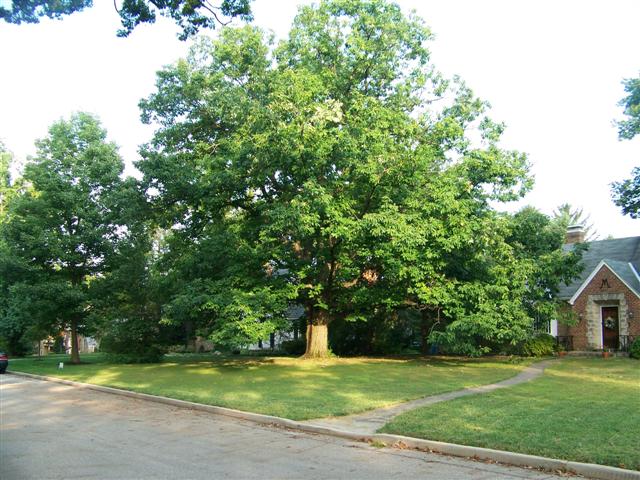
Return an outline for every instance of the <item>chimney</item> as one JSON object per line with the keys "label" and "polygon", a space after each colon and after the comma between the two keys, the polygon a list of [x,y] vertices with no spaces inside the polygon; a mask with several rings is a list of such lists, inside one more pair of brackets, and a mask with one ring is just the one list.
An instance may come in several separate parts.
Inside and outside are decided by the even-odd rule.
{"label": "chimney", "polygon": [[566,244],[572,244],[581,243],[585,242],[585,231],[583,225],[571,225],[567,227],[566,237],[566,241],[565,239]]}

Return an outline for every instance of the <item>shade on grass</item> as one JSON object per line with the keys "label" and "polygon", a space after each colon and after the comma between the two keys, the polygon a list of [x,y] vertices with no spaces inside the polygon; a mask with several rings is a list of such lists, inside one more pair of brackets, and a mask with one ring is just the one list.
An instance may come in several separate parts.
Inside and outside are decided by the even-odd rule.
{"label": "shade on grass", "polygon": [[640,361],[621,358],[609,359],[591,358],[587,359],[566,359],[547,369],[543,377],[524,384],[486,394],[472,396],[417,409],[401,415],[385,426],[381,431],[429,439],[518,452],[577,461],[602,464],[640,470]]}
{"label": "shade on grass", "polygon": [[499,381],[515,375],[530,361],[513,361],[493,359],[372,359],[362,358],[313,361],[290,358],[215,358],[199,356],[170,358],[162,364],[132,365],[117,365],[105,363],[101,356],[84,355],[83,360],[90,363],[79,365],[66,365],[62,371],[56,368],[61,357],[53,356],[40,360],[28,359],[11,361],[10,370],[58,377],[83,382],[114,387],[202,403],[279,416],[298,420],[350,414],[393,404],[425,396]]}

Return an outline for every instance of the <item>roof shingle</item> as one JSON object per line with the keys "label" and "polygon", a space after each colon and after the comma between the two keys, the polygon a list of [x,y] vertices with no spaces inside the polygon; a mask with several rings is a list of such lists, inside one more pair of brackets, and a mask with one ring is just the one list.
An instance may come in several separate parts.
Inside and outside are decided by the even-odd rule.
{"label": "roof shingle", "polygon": [[[565,300],[571,299],[597,266],[603,261],[640,297],[640,280],[637,275],[640,270],[640,236],[617,239],[595,241],[587,243],[589,249],[583,253],[582,262],[584,268],[580,276],[568,285],[560,284],[558,298]],[[565,251],[570,251],[575,246],[571,244],[563,246]]]}

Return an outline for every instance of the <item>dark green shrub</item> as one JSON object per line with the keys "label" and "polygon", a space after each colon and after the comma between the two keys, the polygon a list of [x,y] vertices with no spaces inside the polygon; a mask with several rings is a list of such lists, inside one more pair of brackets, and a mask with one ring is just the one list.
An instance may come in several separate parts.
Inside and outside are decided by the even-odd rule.
{"label": "dark green shrub", "polygon": [[541,333],[543,334],[538,334],[529,339],[524,342],[522,349],[523,354],[527,356],[539,357],[552,355],[554,353],[556,345],[556,339],[552,335]]}
{"label": "dark green shrub", "polygon": [[52,351],[57,354],[61,354],[65,353],[64,338],[62,335],[58,335],[55,339],[54,343],[52,347]]}
{"label": "dark green shrub", "polygon": [[420,344],[420,313],[407,309],[403,309],[394,314],[382,314],[371,317],[366,321],[351,321],[339,318],[333,321],[329,332],[329,341],[330,347],[334,353],[340,356],[361,355],[377,355],[400,354],[405,353],[409,350],[415,350]]}
{"label": "dark green shrub", "polygon": [[630,347],[629,354],[631,358],[640,359],[640,337],[639,337],[635,339],[635,340],[631,345]]}
{"label": "dark green shrub", "polygon": [[306,350],[306,337],[300,337],[296,340],[289,340],[281,342],[280,348],[285,354],[292,355],[303,355]]}
{"label": "dark green shrub", "polygon": [[158,331],[156,326],[140,320],[120,320],[113,323],[110,327],[109,331],[101,338],[100,345],[101,351],[106,353],[108,361],[115,363],[156,363],[161,361],[164,354],[165,348],[158,344]]}
{"label": "dark green shrub", "polygon": [[[195,350],[193,346],[189,345],[189,346],[182,344],[176,344],[174,345],[170,345],[166,347],[166,352],[169,353],[175,353],[182,354],[195,353]],[[200,353],[202,352],[197,352]]]}
{"label": "dark green shrub", "polygon": [[106,358],[108,362],[113,363],[127,364],[144,363],[158,363],[162,360],[164,353],[161,349],[156,346],[154,346],[141,353],[107,353]]}
{"label": "dark green shrub", "polygon": [[31,342],[19,336],[8,337],[0,336],[0,350],[7,353],[13,357],[19,357],[24,356],[28,354],[33,353],[34,348]]}

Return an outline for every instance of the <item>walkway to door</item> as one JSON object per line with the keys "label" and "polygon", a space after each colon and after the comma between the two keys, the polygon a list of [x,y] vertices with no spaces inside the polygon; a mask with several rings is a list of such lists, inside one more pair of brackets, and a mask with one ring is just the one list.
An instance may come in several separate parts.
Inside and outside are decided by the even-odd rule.
{"label": "walkway to door", "polygon": [[546,360],[527,367],[519,374],[509,379],[492,384],[469,388],[432,396],[425,397],[408,402],[388,407],[384,407],[359,414],[339,417],[332,417],[309,420],[303,423],[328,427],[366,434],[374,433],[396,416],[402,413],[422,406],[429,405],[465,396],[490,392],[502,388],[513,386],[536,378],[542,374],[545,368],[556,360]]}

